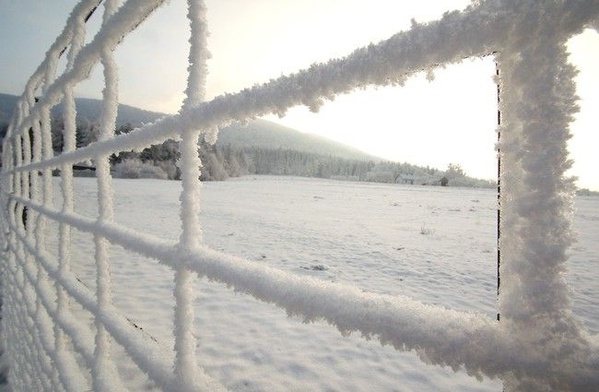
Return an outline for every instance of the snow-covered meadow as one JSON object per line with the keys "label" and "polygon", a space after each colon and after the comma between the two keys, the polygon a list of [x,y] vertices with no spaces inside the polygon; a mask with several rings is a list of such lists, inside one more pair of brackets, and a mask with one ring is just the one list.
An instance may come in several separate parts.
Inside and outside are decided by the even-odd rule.
{"label": "snow-covered meadow", "polygon": [[[354,286],[366,292],[408,296],[426,303],[479,313],[493,319],[496,313],[496,192],[488,189],[446,188],[348,182],[299,178],[257,176],[203,184],[201,201],[203,241],[211,247],[245,258],[248,263],[265,264],[294,274]],[[304,323],[301,318],[287,316],[285,311],[231,290],[221,284],[198,278],[195,284],[195,334],[198,342],[196,350],[199,365],[230,390],[245,391],[372,391],[501,391],[501,380],[477,380],[460,371],[423,364],[414,353],[404,353],[353,334],[344,337],[334,328],[322,322]],[[173,358],[173,270],[114,245],[110,250],[114,303],[152,344],[160,348],[165,357]],[[134,229],[164,238],[177,240],[181,231],[179,215],[180,182],[158,180],[115,180],[115,220]],[[580,239],[571,251],[568,276],[574,311],[591,333],[599,333],[599,247],[596,242],[599,226],[599,197],[576,197],[575,202],[574,226]],[[74,232],[71,269],[86,286],[95,290],[94,240],[90,234]],[[75,212],[94,218],[97,213],[96,179],[76,178],[75,183]],[[118,349],[118,367],[126,384],[137,390],[152,389],[152,385]],[[93,327],[92,317],[81,310],[78,315]],[[54,229],[54,238],[58,244],[58,231]]]}

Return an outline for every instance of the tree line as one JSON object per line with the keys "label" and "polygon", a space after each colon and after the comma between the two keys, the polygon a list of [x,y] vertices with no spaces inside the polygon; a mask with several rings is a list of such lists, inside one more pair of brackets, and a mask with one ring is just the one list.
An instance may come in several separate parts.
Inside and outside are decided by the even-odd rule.
{"label": "tree line", "polygon": [[[445,171],[434,168],[418,166],[407,163],[384,161],[349,159],[283,148],[269,148],[253,146],[238,147],[230,145],[210,144],[202,140],[198,146],[198,152],[202,163],[200,179],[206,181],[218,181],[245,175],[280,175],[391,183],[401,183],[421,185],[442,185],[488,187],[494,186],[494,182],[471,178],[466,175],[459,165],[451,163]],[[162,143],[150,146],[140,151],[126,151],[111,155],[110,160],[113,176],[119,178],[154,178],[178,180],[181,173],[179,165],[180,155],[178,142],[170,139]],[[76,148],[83,147],[97,140],[100,128],[98,124],[87,121],[76,126]],[[64,126],[62,118],[52,119],[52,145],[56,154],[61,153],[64,147],[63,132]],[[130,124],[124,124],[116,128],[115,134],[130,133],[135,128]],[[78,166],[93,168],[93,161]],[[86,170],[76,172],[79,175],[86,175]],[[87,175],[94,174],[88,171]]]}
{"label": "tree line", "polygon": [[324,155],[289,149],[256,147],[254,146],[240,147],[213,145],[201,142],[200,149],[200,157],[203,163],[201,180],[224,180],[230,177],[236,177],[244,175],[281,175],[336,179],[342,180],[390,183],[402,183],[416,185],[425,185],[491,187],[496,186],[493,181],[482,180],[469,177],[458,164],[450,164],[445,171],[434,168],[417,166],[412,164],[386,161],[362,160],[341,158],[329,155]]}

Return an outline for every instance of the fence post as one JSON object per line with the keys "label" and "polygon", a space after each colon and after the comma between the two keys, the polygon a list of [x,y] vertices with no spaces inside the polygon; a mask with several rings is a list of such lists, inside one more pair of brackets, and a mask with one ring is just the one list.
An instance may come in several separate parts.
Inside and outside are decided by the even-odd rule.
{"label": "fence post", "polygon": [[[500,73],[498,62],[495,63],[496,69],[497,101],[497,301],[499,301],[500,287],[501,280],[500,279],[501,251],[500,245],[501,229],[501,169],[502,171],[501,162],[501,149],[500,145],[501,141],[501,111],[500,104],[501,100]],[[498,309],[497,314],[497,321],[500,321],[500,313]]]}

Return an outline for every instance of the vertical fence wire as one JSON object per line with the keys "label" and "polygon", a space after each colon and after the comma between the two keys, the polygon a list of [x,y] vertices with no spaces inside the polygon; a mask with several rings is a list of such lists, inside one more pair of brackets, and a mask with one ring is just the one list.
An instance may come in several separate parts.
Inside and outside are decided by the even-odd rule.
{"label": "vertical fence wire", "polygon": [[[194,334],[194,325],[195,317],[193,305],[195,294],[193,289],[194,275],[186,264],[185,254],[197,248],[201,241],[201,228],[199,219],[200,207],[200,182],[199,182],[201,162],[198,151],[200,130],[187,130],[182,133],[180,142],[181,160],[181,173],[182,189],[180,197],[181,205],[181,219],[182,229],[179,246],[183,256],[175,272],[175,314],[174,323],[176,356],[174,371],[179,383],[179,390],[192,390],[198,379],[205,377],[197,367],[196,351],[196,340]],[[189,73],[186,91],[186,98],[182,110],[204,100],[205,90],[207,48],[206,41],[207,30],[206,15],[206,10],[203,0],[188,0],[188,18],[190,26]]]}
{"label": "vertical fence wire", "polygon": [[[112,48],[105,45],[101,48],[100,61],[103,67],[104,86],[102,101],[101,127],[98,141],[104,141],[113,137],[116,123],[118,100],[118,71]],[[114,363],[111,358],[112,346],[110,335],[99,315],[96,315],[96,341],[95,362],[93,372],[93,386],[96,391],[112,391],[123,389]],[[96,283],[96,296],[98,308],[103,310],[112,303],[112,290],[110,256],[110,243],[100,234],[94,233],[95,249],[95,258],[97,278]],[[98,210],[98,220],[99,224],[112,222],[114,213],[113,208],[113,190],[109,159],[108,155],[96,155],[94,160],[96,165],[96,170]],[[119,0],[106,0],[104,4],[105,8],[102,21],[104,25],[109,21],[119,6]]]}
{"label": "vertical fence wire", "polygon": [[[73,90],[73,85],[67,84],[63,90],[63,128],[61,134],[62,153],[75,151],[76,133],[76,109]],[[58,241],[58,272],[64,275],[70,274],[71,254],[72,249],[71,240],[71,226],[61,220],[59,224]],[[60,165],[60,191],[62,199],[61,212],[68,215],[74,211],[73,188],[73,172],[72,165]],[[85,23],[81,17],[74,21],[71,41],[67,57],[66,71],[72,70],[74,60],[82,48],[85,35]],[[64,358],[65,362],[72,363],[76,361],[70,349],[73,343],[68,341],[68,336],[59,320],[55,324],[55,336],[57,356]],[[57,298],[56,319],[64,321],[72,316],[70,300],[67,291],[56,281],[55,286]],[[78,377],[73,383],[64,385],[67,390],[75,391],[79,388],[85,388],[87,383],[80,371],[76,373]],[[76,369],[79,365],[75,363],[72,367]]]}

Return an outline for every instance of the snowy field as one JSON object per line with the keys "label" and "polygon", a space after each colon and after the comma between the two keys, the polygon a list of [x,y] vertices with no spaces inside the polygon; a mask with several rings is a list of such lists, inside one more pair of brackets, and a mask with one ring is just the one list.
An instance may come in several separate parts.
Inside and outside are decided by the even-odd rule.
{"label": "snowy field", "polygon": [[[248,263],[266,264],[296,274],[358,287],[367,292],[407,295],[423,302],[479,313],[490,318],[496,318],[496,195],[493,190],[359,183],[299,178],[258,176],[204,184],[202,190],[202,222],[204,241],[212,247],[246,258]],[[414,353],[402,353],[356,335],[344,336],[325,323],[304,323],[302,319],[287,316],[285,311],[233,291],[220,284],[198,279],[196,283],[196,315],[197,355],[200,365],[229,389],[237,391],[502,391],[501,380],[472,379],[464,372],[423,364]],[[163,348],[165,356],[173,357],[173,271],[157,263],[114,246],[111,251],[114,302],[152,343]],[[180,182],[153,180],[117,180],[115,184],[115,220],[137,230],[164,238],[177,239],[180,233],[179,212]],[[592,333],[599,333],[599,250],[599,197],[576,197],[574,227],[580,240],[572,249],[567,279],[571,284],[574,311]],[[90,234],[75,232],[72,270],[86,286],[95,289],[95,275],[93,239]],[[77,178],[75,184],[76,212],[91,217],[96,217],[96,179]],[[120,369],[129,386],[137,390],[152,390],[152,384],[122,357]],[[54,247],[58,236],[54,229],[52,242]]]}

